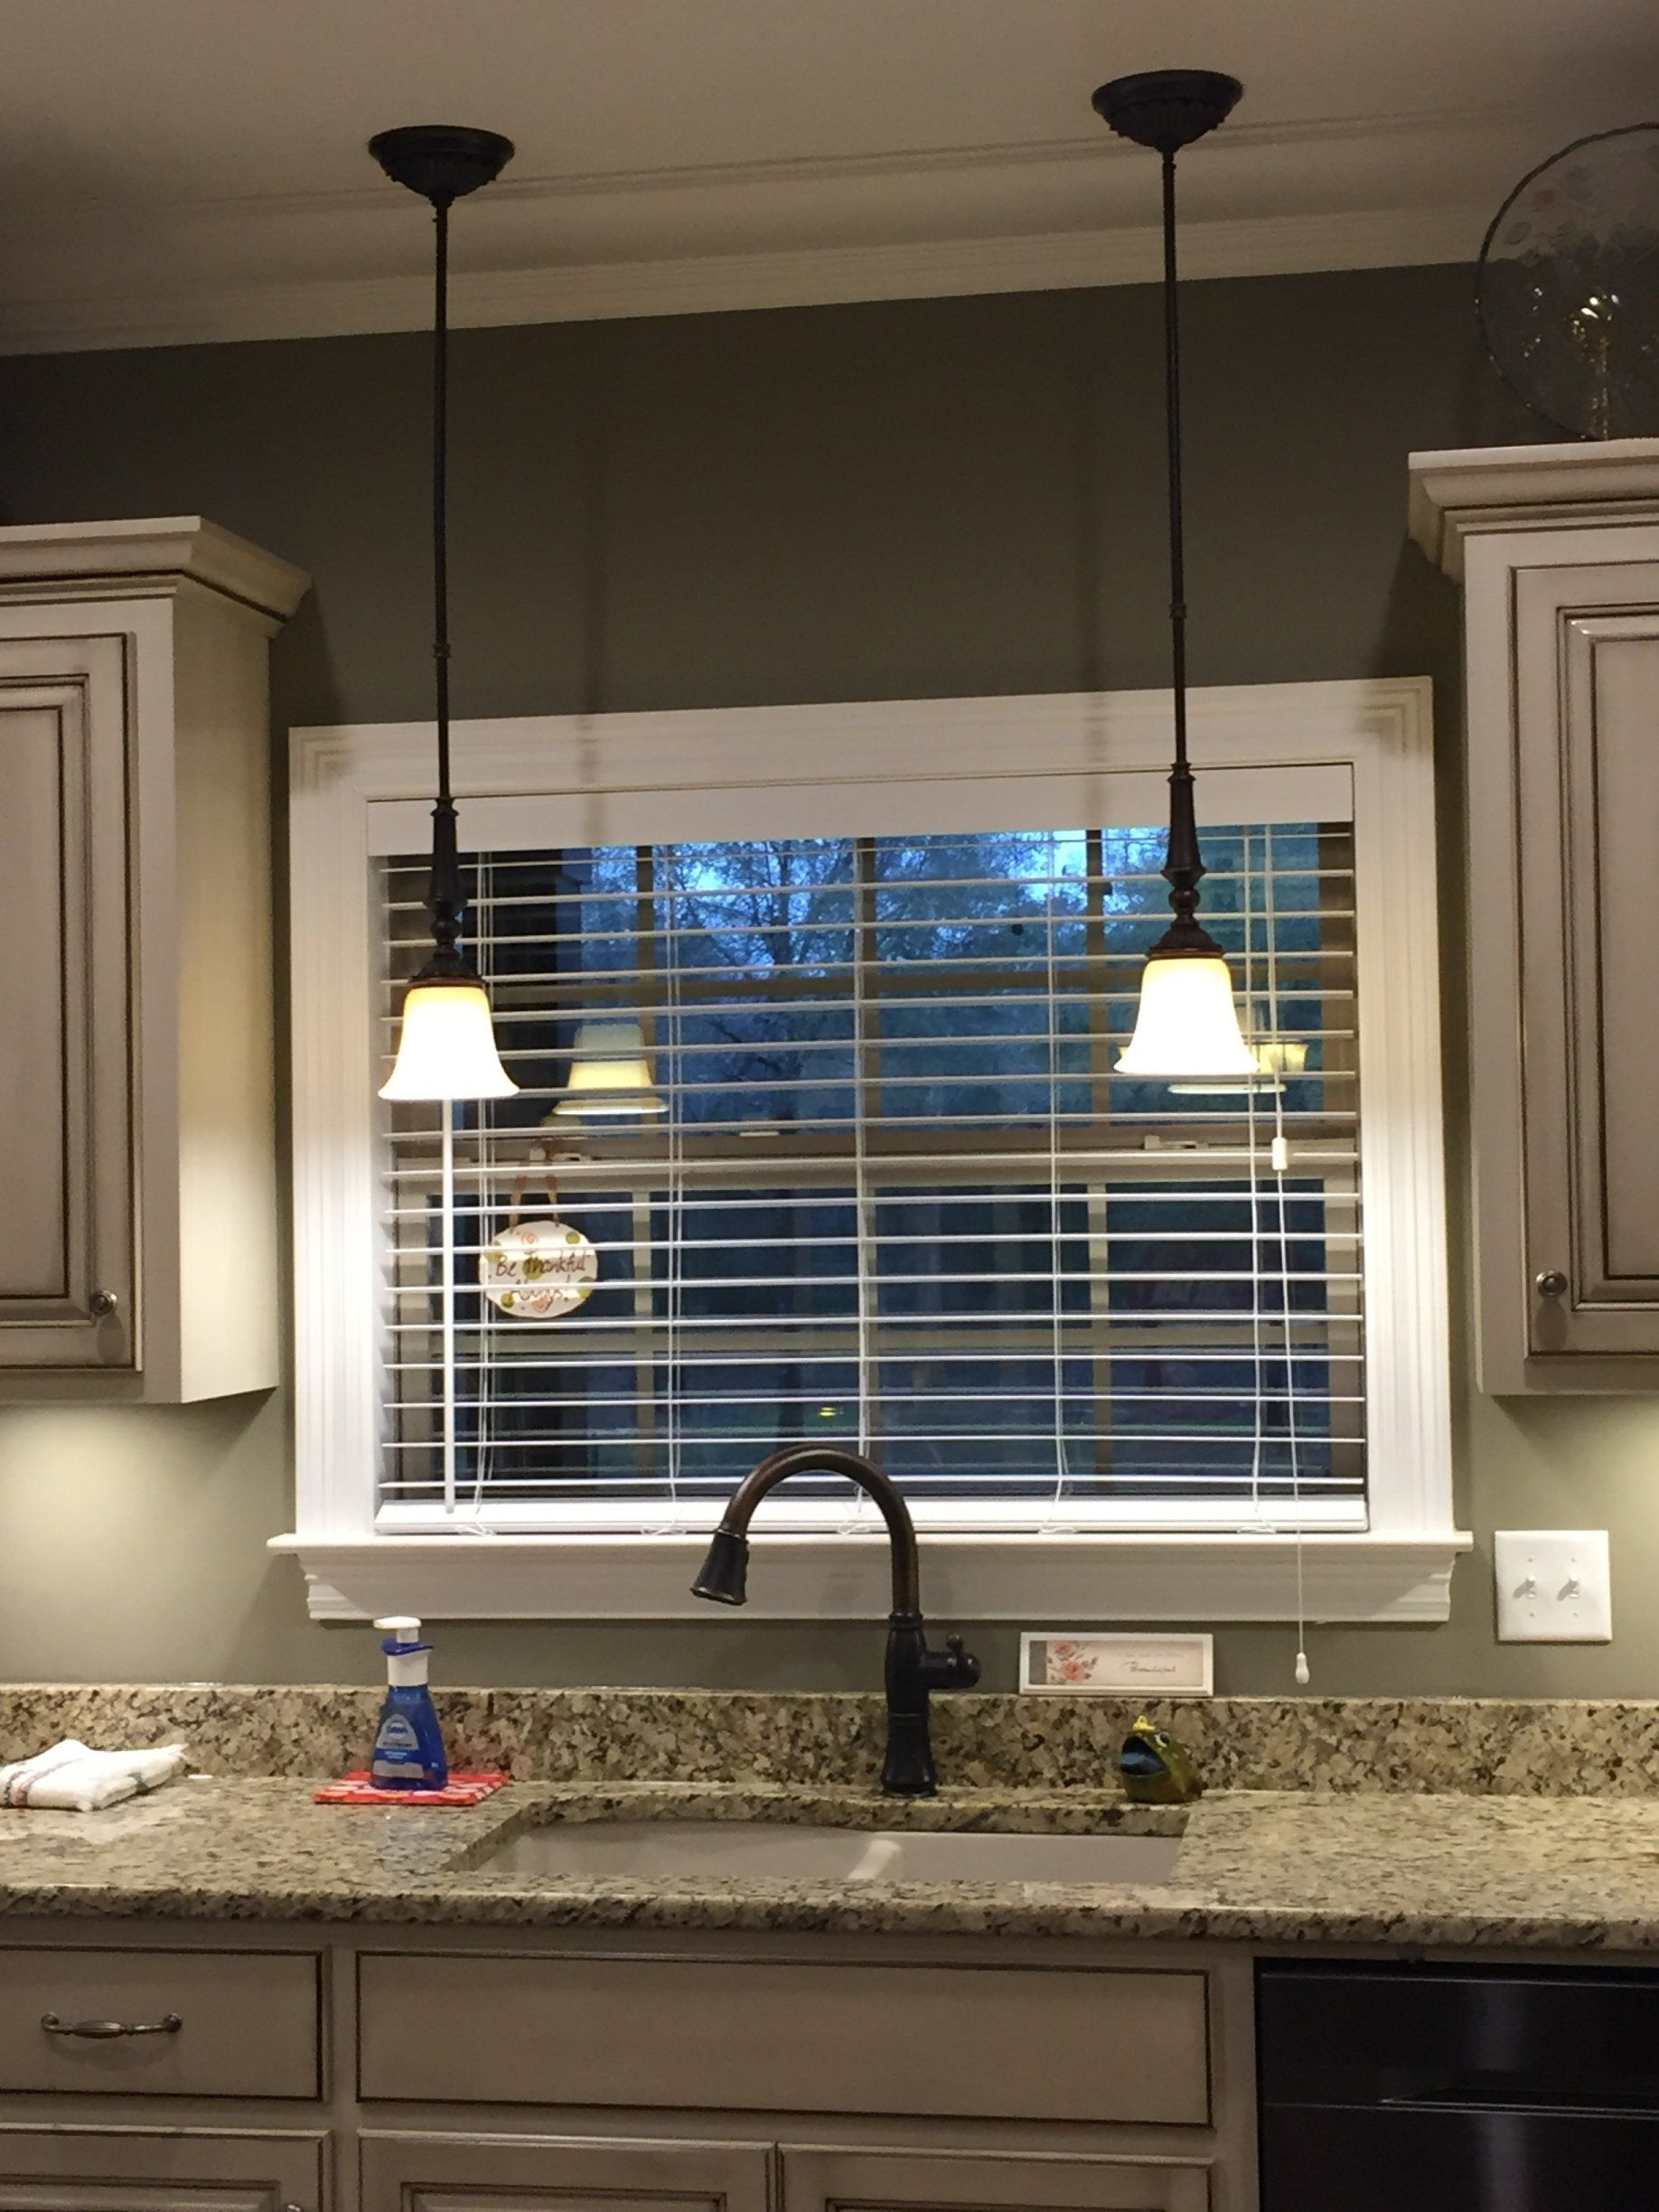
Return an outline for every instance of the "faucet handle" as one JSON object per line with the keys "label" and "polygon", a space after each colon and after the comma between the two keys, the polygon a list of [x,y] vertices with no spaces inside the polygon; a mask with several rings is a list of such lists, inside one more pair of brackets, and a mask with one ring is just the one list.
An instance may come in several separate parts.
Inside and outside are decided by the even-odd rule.
{"label": "faucet handle", "polygon": [[970,1688],[978,1682],[981,1672],[978,1658],[966,1651],[961,1636],[952,1634],[946,1637],[946,1664],[950,1671],[949,1687]]}

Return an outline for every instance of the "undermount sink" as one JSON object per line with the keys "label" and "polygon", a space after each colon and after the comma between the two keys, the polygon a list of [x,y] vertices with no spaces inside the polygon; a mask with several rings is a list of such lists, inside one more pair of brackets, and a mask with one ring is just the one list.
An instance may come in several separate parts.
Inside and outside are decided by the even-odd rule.
{"label": "undermount sink", "polygon": [[477,1870],[535,1880],[627,1879],[718,1878],[863,1883],[950,1883],[1158,1884],[1173,1879],[1180,1838],[1137,1834],[1072,1835],[858,1830],[833,1827],[666,1819],[555,1823],[522,1831],[478,1862]]}

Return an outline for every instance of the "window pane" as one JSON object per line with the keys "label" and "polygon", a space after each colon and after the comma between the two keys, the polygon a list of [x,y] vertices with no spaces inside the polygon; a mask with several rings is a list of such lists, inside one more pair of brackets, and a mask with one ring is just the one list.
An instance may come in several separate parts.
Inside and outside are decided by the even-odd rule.
{"label": "window pane", "polygon": [[[1222,1516],[1285,1518],[1295,1499],[1361,1495],[1364,1460],[1352,839],[1347,826],[1305,823],[1206,830],[1205,919],[1225,950],[1262,1077],[1253,1087],[1171,1086],[1113,1073],[1133,1021],[1140,961],[1167,915],[1160,827],[757,840],[497,854],[478,861],[474,919],[516,1098],[457,1109],[447,1167],[439,1108],[395,1109],[386,1184],[389,1413],[382,1497],[483,1523],[510,1507],[603,1504],[646,1527],[667,1508],[721,1497],[765,1451],[813,1438],[865,1448],[928,1508],[1077,1513],[1115,1504],[1153,1522],[1209,1501]],[[483,1294],[478,1256],[491,1247],[493,1289],[515,1226],[558,1224],[592,1246],[594,1280],[552,1311]],[[422,861],[389,865],[389,998],[422,956]],[[571,1069],[599,1049],[632,1089],[572,1092]]]}

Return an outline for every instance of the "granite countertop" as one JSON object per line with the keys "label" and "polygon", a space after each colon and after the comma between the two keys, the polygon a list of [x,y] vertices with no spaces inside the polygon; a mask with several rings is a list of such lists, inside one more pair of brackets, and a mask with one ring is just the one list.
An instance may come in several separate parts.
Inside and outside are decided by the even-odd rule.
{"label": "granite countertop", "polygon": [[[0,1811],[0,1914],[82,1917],[966,1934],[1439,1945],[1659,1950],[1659,1800],[1233,1791],[1214,1794],[1186,1813],[1131,1808],[1106,1790],[957,1791],[910,1806],[849,1786],[699,1783],[520,1783],[471,1810],[318,1807],[302,1779],[193,1779],[98,1815]],[[855,1827],[1186,1832],[1176,1875],[1167,1885],[859,1885],[749,1880],[540,1882],[479,1868],[478,1861],[520,1828],[550,1820],[666,1816],[808,1821]]]}

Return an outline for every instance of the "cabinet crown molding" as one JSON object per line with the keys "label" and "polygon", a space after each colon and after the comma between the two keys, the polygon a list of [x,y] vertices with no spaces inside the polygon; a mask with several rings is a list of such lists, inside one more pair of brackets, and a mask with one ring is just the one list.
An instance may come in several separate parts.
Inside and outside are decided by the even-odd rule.
{"label": "cabinet crown molding", "polygon": [[199,515],[84,522],[0,527],[0,595],[14,587],[116,580],[129,589],[141,578],[167,582],[186,576],[281,622],[291,615],[309,588],[310,578],[303,570]]}
{"label": "cabinet crown molding", "polygon": [[1659,519],[1659,436],[1601,441],[1461,449],[1414,454],[1409,457],[1410,493],[1408,521],[1411,537],[1448,576],[1463,576],[1465,543],[1469,536],[1491,530],[1557,528],[1576,523]]}

